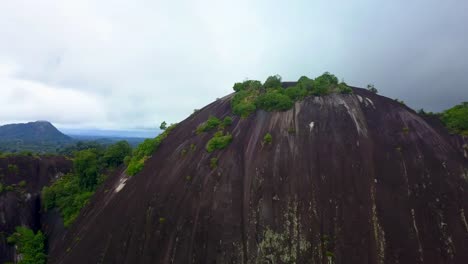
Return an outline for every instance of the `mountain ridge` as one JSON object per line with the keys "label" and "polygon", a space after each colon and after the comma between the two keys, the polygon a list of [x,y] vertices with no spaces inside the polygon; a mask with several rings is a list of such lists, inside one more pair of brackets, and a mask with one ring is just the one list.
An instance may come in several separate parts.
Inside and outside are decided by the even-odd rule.
{"label": "mountain ridge", "polygon": [[71,137],[68,136],[59,131],[57,128],[47,121],[34,121],[34,122],[7,124],[0,126],[0,141],[22,141],[27,143],[36,142],[64,142],[71,141]]}

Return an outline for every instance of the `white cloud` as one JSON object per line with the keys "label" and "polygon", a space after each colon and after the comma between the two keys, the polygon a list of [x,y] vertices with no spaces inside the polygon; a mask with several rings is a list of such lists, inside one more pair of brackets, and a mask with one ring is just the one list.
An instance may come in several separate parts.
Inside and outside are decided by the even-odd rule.
{"label": "white cloud", "polygon": [[[17,0],[0,2],[0,67],[9,67],[9,78],[3,77],[0,87],[10,95],[10,100],[2,99],[2,108],[18,110],[0,113],[2,124],[9,120],[54,118],[67,125],[131,128],[138,127],[155,127],[160,121],[178,122],[196,109],[231,91],[232,84],[247,77],[262,80],[269,75],[278,73],[288,80],[294,80],[303,75],[315,76],[329,70],[351,84],[360,85],[374,82],[383,94],[400,97],[410,105],[421,106],[437,110],[457,102],[468,93],[455,88],[440,90],[436,73],[447,72],[447,78],[451,80],[450,87],[459,87],[468,81],[465,73],[468,68],[466,61],[461,54],[468,52],[468,42],[463,24],[468,23],[465,13],[468,4],[461,2],[445,4],[434,0],[419,0],[410,5],[404,1],[393,1],[383,5],[369,0],[361,0],[350,3],[339,1],[266,1],[178,0],[174,1],[122,0],[44,0],[39,1]],[[53,107],[39,108],[46,99],[40,95],[48,93],[51,98],[47,103],[55,106],[59,102],[75,107],[73,114],[62,111],[54,112]],[[412,97],[405,92],[411,88],[433,91],[430,98]],[[34,95],[22,98],[19,89]],[[426,87],[414,88],[424,78]],[[30,117],[21,109],[31,109]],[[90,100],[97,106],[88,107]],[[81,100],[69,100],[72,98],[86,98]]]}
{"label": "white cloud", "polygon": [[[101,122],[105,124],[107,120],[106,112],[101,103],[99,96],[83,91],[64,88],[58,88],[42,84],[34,81],[17,79],[14,77],[12,67],[5,65],[0,65],[0,82],[1,86],[0,109],[0,120],[4,123],[19,122],[41,120],[49,120],[61,124],[73,124],[97,125],[96,122]],[[89,122],[95,122],[95,124]]]}

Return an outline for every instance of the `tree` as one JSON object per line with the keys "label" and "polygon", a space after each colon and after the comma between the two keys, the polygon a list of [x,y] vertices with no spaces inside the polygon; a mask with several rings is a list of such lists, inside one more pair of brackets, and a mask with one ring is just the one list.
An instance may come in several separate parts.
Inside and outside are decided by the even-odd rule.
{"label": "tree", "polygon": [[132,149],[128,142],[124,140],[120,141],[119,141],[114,144],[109,146],[105,152],[103,157],[104,161],[108,167],[116,167],[120,165],[122,163],[126,156],[131,155]]}
{"label": "tree", "polygon": [[163,121],[160,126],[161,131],[162,130],[165,130],[167,127],[167,123],[164,121]]}
{"label": "tree", "polygon": [[375,94],[379,93],[378,92],[378,91],[373,84],[368,84],[367,86],[367,90]]}
{"label": "tree", "polygon": [[88,150],[83,150],[76,153],[74,161],[74,171],[79,177],[79,186],[84,189],[88,190],[92,190],[97,184],[97,179],[99,171],[98,162],[98,157],[93,149],[86,149]]}
{"label": "tree", "polygon": [[22,256],[18,263],[21,264],[46,264],[45,243],[45,238],[41,231],[39,231],[35,234],[32,230],[26,227],[18,226],[16,228],[16,232],[7,238],[8,243],[14,244],[17,248],[18,254]]}
{"label": "tree", "polygon": [[281,86],[281,79],[282,79],[280,75],[273,75],[275,76],[270,76],[268,77],[263,85],[263,87],[267,89],[270,88],[280,88]]}
{"label": "tree", "polygon": [[298,81],[297,84],[298,87],[305,90],[310,91],[312,90],[314,84],[314,80],[311,79],[306,76],[301,76]]}
{"label": "tree", "polygon": [[468,135],[468,102],[464,102],[444,111],[441,116],[441,120],[445,125],[452,133],[456,133],[464,135]]}

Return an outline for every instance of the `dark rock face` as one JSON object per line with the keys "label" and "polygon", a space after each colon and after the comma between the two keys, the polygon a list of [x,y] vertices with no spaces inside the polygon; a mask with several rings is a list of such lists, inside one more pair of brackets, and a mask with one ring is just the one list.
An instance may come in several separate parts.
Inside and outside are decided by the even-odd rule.
{"label": "dark rock face", "polygon": [[[306,98],[289,111],[271,113],[260,111],[243,120],[236,117],[228,130],[233,136],[233,141],[226,149],[207,154],[204,147],[215,131],[196,135],[195,129],[211,115],[221,118],[231,114],[229,97],[218,100],[180,123],[147,162],[142,172],[127,180],[122,173],[115,174],[97,194],[59,245],[50,252],[50,263],[419,263],[468,263],[468,162],[461,148],[445,130],[433,127],[413,111],[394,101],[358,88],[353,95],[336,95]],[[271,133],[272,144],[262,143],[265,133]],[[210,158],[218,158],[218,168],[210,168]]]}
{"label": "dark rock face", "polygon": [[[72,162],[62,157],[40,157],[19,156],[13,157],[0,158],[0,181],[4,187],[9,186],[15,186],[13,190],[9,191],[5,190],[0,194],[0,264],[9,261],[13,261],[15,253],[14,248],[6,243],[6,239],[15,229],[16,226],[24,225],[36,231],[46,224],[42,219],[43,215],[41,211],[40,194],[43,187],[50,184],[53,180],[70,171],[72,167]],[[25,181],[25,186],[20,186],[20,181]]]}

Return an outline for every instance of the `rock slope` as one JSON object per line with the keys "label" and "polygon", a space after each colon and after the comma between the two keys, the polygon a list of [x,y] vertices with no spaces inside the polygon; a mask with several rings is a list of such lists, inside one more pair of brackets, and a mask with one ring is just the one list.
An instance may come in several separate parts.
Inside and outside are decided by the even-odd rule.
{"label": "rock slope", "polygon": [[[15,251],[13,247],[7,243],[6,238],[14,232],[16,226],[26,226],[36,231],[41,228],[45,229],[45,233],[49,236],[49,242],[53,242],[54,235],[49,227],[51,221],[61,223],[60,216],[56,214],[49,213],[45,215],[41,212],[40,194],[43,187],[50,184],[53,180],[70,171],[72,167],[72,162],[64,157],[56,156],[47,157],[43,156],[39,157],[27,156],[11,156],[0,158],[0,182],[4,189],[0,194],[0,263],[5,263],[14,259],[15,255]],[[54,225],[58,231],[60,225]],[[63,232],[63,226],[61,232]]]}
{"label": "rock slope", "polygon": [[[296,103],[292,110],[281,112],[258,111],[245,119],[234,117],[232,125],[225,130],[233,135],[233,142],[225,149],[208,153],[204,147],[215,131],[196,135],[195,129],[211,115],[221,118],[231,115],[230,96],[217,100],[180,123],[169,135],[138,174],[130,178],[119,172],[109,179],[96,195],[58,246],[50,252],[50,263],[329,263],[468,263],[468,161],[461,146],[442,128],[433,126],[409,108],[395,101],[354,87],[354,95],[335,94],[321,97],[310,97]],[[262,140],[267,132],[273,136],[270,145]],[[211,166],[213,157],[217,159],[217,166]]]}

